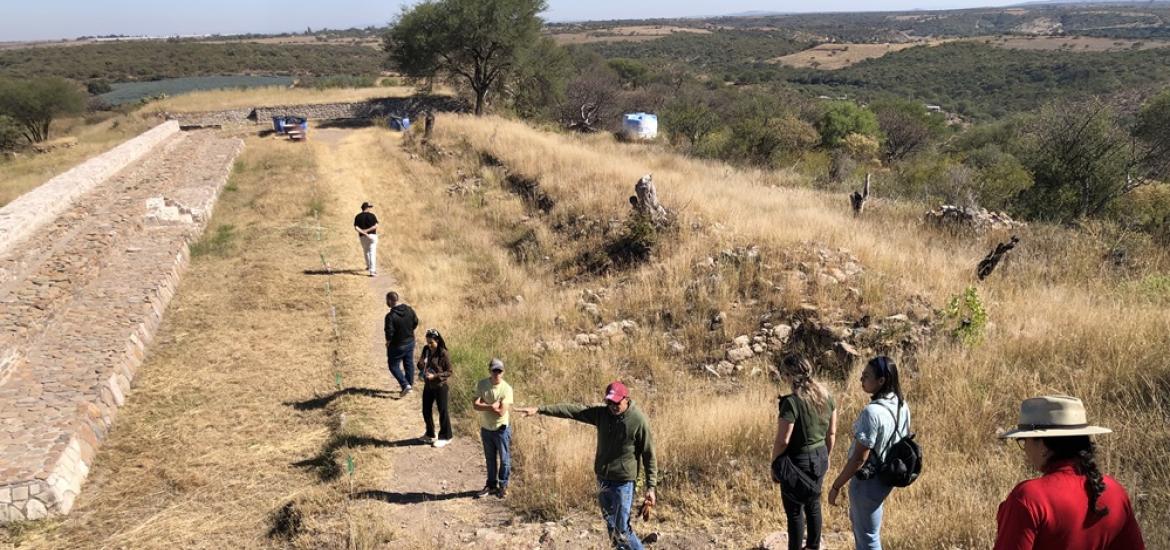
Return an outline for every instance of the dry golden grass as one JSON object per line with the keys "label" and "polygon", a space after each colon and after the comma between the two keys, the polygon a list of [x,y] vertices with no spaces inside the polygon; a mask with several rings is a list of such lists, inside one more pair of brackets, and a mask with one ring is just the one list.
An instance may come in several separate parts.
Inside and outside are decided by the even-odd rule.
{"label": "dry golden grass", "polygon": [[1019,36],[1000,36],[996,37],[977,37],[969,40],[979,42],[985,42],[1002,48],[1024,50],[1066,50],[1072,52],[1102,52],[1140,50],[1170,47],[1170,41],[1156,40],[1138,40],[1074,36],[1076,37],[1044,36],[1025,37]]}
{"label": "dry golden grass", "polygon": [[14,160],[0,160],[0,207],[86,160],[109,150],[160,122],[156,117],[134,114],[115,117],[93,124],[86,124],[83,119],[77,118],[64,119],[54,122],[52,135],[56,137],[73,136],[79,141],[75,147],[58,149],[45,153],[24,152]]}
{"label": "dry golden grass", "polygon": [[887,54],[918,46],[935,46],[951,41],[931,39],[904,43],[843,43],[821,44],[802,51],[773,59],[773,62],[797,68],[813,68],[825,70],[834,70],[844,68],[868,59],[879,58]]}
{"label": "dry golden grass", "polygon": [[[849,215],[844,197],[807,189],[798,174],[737,169],[675,155],[654,146],[620,144],[607,136],[557,136],[501,119],[440,115],[434,142],[449,152],[432,163],[408,157],[398,136],[383,129],[318,132],[307,146],[251,139],[236,191],[225,196],[214,224],[230,223],[244,230],[231,256],[197,259],[171,309],[160,343],[82,497],[78,513],[59,526],[26,534],[38,548],[99,541],[106,546],[257,546],[265,544],[266,515],[291,500],[305,513],[307,530],[288,544],[303,548],[343,545],[349,519],[355,547],[443,547],[442,532],[396,529],[387,522],[406,510],[362,502],[344,512],[345,479],[314,479],[288,463],[314,457],[318,474],[354,455],[359,489],[382,486],[396,471],[389,454],[375,447],[339,448],[347,440],[401,430],[377,400],[342,394],[319,410],[297,413],[279,402],[330,394],[329,361],[335,348],[347,387],[386,387],[384,365],[369,365],[383,307],[361,278],[332,277],[344,337],[336,343],[327,338],[322,279],[297,274],[318,260],[305,215],[309,204],[324,206],[325,254],[351,269],[359,260],[348,227],[353,205],[372,198],[384,223],[381,264],[426,325],[442,329],[454,354],[458,382],[451,387],[457,434],[474,433],[474,420],[465,406],[489,356],[503,357],[519,403],[598,400],[603,385],[618,376],[631,384],[637,404],[649,413],[658,445],[661,477],[659,526],[727,534],[719,539],[740,548],[784,526],[778,493],[765,474],[779,388],[762,376],[717,381],[698,375],[695,363],[723,342],[703,327],[712,308],[729,312],[727,337],[749,331],[764,308],[844,304],[836,293],[783,283],[781,292],[755,286],[766,271],[725,267],[695,294],[685,290],[699,275],[694,264],[726,247],[758,245],[767,265],[818,247],[847,248],[865,265],[861,302],[848,306],[876,317],[904,311],[911,297],[922,296],[937,308],[972,282],[973,268],[994,237],[965,239],[925,229],[917,205],[878,200],[860,221]],[[937,327],[935,338],[912,358],[906,384],[916,429],[928,455],[927,476],[891,497],[885,531],[890,547],[917,549],[990,547],[996,506],[1016,482],[1028,477],[1021,454],[996,442],[995,429],[1012,425],[1020,399],[1042,393],[1070,393],[1084,398],[1093,420],[1118,431],[1101,439],[1104,469],[1130,489],[1151,547],[1169,538],[1170,470],[1166,464],[1170,333],[1169,296],[1134,292],[1135,283],[1166,272],[1166,253],[1130,251],[1145,261],[1124,269],[1102,264],[1107,246],[1091,233],[1037,226],[1021,232],[1024,245],[980,290],[992,320],[982,345],[962,348]],[[587,427],[551,418],[515,420],[517,459],[511,505],[528,517],[594,516],[593,435]],[[634,180],[652,171],[663,203],[680,211],[679,228],[646,264],[605,276],[582,275],[569,264],[601,241],[565,233],[579,218],[622,220]],[[597,328],[575,305],[584,289],[606,291],[601,307],[605,322],[634,318],[641,328],[605,349],[534,354],[536,341],[565,339]],[[548,214],[537,214],[510,190],[501,168],[482,165],[481,151],[538,183],[557,203]],[[846,427],[865,401],[854,371],[829,378]],[[665,347],[663,312],[669,310],[689,353],[672,357]],[[826,521],[829,531],[849,529],[845,509],[831,508]],[[480,521],[473,508],[444,508],[460,526]],[[509,248],[523,238],[533,242],[534,254],[523,262]],[[479,180],[466,194],[448,193],[449,184]],[[833,468],[843,463],[848,430],[843,428]],[[305,185],[287,185],[290,165]]]}
{"label": "dry golden grass", "polygon": [[667,25],[643,25],[641,26],[620,26],[602,29],[595,29],[579,32],[561,32],[551,33],[552,38],[560,45],[613,42],[641,42],[653,40],[676,33],[710,34],[711,30]]}
{"label": "dry golden grass", "polygon": [[[554,224],[579,215],[605,219],[623,216],[632,183],[644,172],[654,172],[661,201],[682,210],[684,230],[649,264],[625,274],[556,286],[556,266],[497,262],[480,292],[495,296],[524,295],[523,305],[504,303],[466,314],[489,327],[502,327],[496,341],[501,354],[520,357],[519,373],[513,373],[520,400],[594,400],[605,382],[619,375],[635,384],[634,396],[650,413],[662,449],[664,517],[732,521],[757,535],[782,523],[774,488],[763,479],[777,389],[764,380],[747,378],[712,400],[710,382],[695,376],[692,362],[664,354],[660,337],[649,330],[601,352],[573,350],[536,359],[528,354],[533,341],[592,329],[572,305],[583,286],[611,290],[603,305],[606,321],[629,317],[645,323],[651,306],[687,313],[688,299],[681,290],[697,260],[725,246],[756,244],[768,255],[797,248],[809,241],[851,250],[866,266],[862,309],[877,316],[900,312],[909,296],[922,295],[937,308],[973,282],[973,265],[987,251],[988,239],[964,239],[937,234],[922,227],[913,205],[883,202],[858,221],[849,216],[844,197],[777,185],[799,183],[795,175],[740,170],[596,137],[581,138],[543,133],[510,121],[441,116],[437,139],[447,147],[487,151],[515,172],[536,178],[557,203],[546,222]],[[1040,226],[1021,232],[1025,243],[1019,254],[979,289],[992,319],[983,344],[970,349],[956,344],[938,327],[936,338],[916,355],[906,383],[918,433],[928,453],[928,474],[918,484],[891,497],[885,531],[892,545],[904,548],[987,547],[993,538],[995,508],[1015,483],[1028,477],[1021,455],[996,441],[995,429],[1013,425],[1019,400],[1042,393],[1068,393],[1084,398],[1094,421],[1116,428],[1117,435],[1101,438],[1105,470],[1126,485],[1135,500],[1148,541],[1167,540],[1170,470],[1163,459],[1170,436],[1164,428],[1170,365],[1163,355],[1170,346],[1170,315],[1162,303],[1128,295],[1130,281],[1164,272],[1167,258],[1152,250],[1149,266],[1118,270],[1104,267],[1102,250],[1089,235]],[[523,461],[515,502],[519,509],[542,516],[590,506],[592,489],[583,429],[547,421],[518,428],[517,445]],[[503,244],[526,224],[516,201],[491,190],[464,202],[475,206]],[[853,373],[833,382],[847,424],[865,401]],[[545,228],[537,231],[548,254],[570,256],[576,244]],[[830,510],[829,526],[848,525],[842,509]],[[737,295],[723,287],[704,300],[731,300]],[[683,323],[703,323],[705,310],[692,313]],[[843,463],[846,440],[834,455],[835,465]],[[480,232],[474,226],[460,225],[463,232]],[[693,222],[705,229],[687,231]]]}

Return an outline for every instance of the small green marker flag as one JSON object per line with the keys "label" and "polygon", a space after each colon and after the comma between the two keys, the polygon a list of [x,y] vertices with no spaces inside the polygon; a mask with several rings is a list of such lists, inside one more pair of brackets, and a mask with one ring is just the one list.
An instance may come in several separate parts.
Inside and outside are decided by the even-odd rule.
{"label": "small green marker flag", "polygon": [[339,392],[342,388],[342,376],[340,372],[335,372],[335,384]]}
{"label": "small green marker flag", "polygon": [[352,455],[347,456],[346,468],[349,476],[352,477],[355,471],[355,463]]}

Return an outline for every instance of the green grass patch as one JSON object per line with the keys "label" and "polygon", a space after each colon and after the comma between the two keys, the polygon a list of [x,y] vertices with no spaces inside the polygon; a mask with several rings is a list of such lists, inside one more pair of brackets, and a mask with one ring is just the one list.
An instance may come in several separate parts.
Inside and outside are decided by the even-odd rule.
{"label": "green grass patch", "polygon": [[214,231],[209,232],[200,239],[190,245],[190,252],[192,257],[213,256],[225,256],[234,249],[234,242],[237,235],[234,225],[228,224],[224,224],[216,227]]}

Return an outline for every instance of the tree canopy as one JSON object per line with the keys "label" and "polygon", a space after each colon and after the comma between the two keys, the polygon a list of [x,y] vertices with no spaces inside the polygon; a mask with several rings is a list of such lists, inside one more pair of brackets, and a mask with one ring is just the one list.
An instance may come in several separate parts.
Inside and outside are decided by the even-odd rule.
{"label": "tree canopy", "polygon": [[483,114],[488,92],[497,81],[513,68],[520,54],[538,40],[543,22],[538,14],[548,8],[545,0],[429,0],[404,10],[384,37],[384,48],[389,54],[391,64],[404,74],[417,77],[445,76],[465,80],[475,94],[475,114]]}
{"label": "tree canopy", "polygon": [[31,143],[37,143],[48,139],[51,121],[60,115],[81,113],[85,105],[85,94],[78,85],[59,77],[48,77],[28,80],[18,80],[6,79],[0,80],[0,115],[7,115],[18,125],[23,136]]}

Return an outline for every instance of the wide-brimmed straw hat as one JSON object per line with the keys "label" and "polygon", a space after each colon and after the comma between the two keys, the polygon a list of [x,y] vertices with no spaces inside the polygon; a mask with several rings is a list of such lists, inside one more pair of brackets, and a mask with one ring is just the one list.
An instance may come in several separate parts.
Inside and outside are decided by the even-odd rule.
{"label": "wide-brimmed straw hat", "polygon": [[1110,429],[1088,424],[1084,406],[1080,399],[1067,396],[1045,396],[1027,399],[1021,404],[1018,428],[1002,433],[999,438],[1037,438],[1093,435],[1111,433]]}

